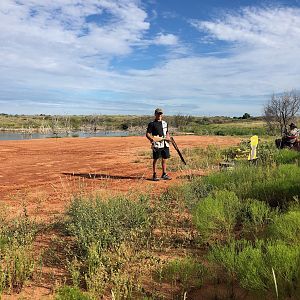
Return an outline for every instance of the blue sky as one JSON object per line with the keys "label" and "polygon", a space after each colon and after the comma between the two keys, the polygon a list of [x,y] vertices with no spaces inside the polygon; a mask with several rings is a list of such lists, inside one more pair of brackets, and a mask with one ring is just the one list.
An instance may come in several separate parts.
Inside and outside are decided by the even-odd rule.
{"label": "blue sky", "polygon": [[0,0],[0,112],[6,113],[31,114],[41,113],[60,114],[152,114],[155,107],[163,107],[167,114],[240,116],[245,112],[255,115],[262,114],[263,105],[269,99],[271,94],[300,88],[300,0],[259,1],[241,0],[213,0],[207,1],[191,0],[26,0]]}

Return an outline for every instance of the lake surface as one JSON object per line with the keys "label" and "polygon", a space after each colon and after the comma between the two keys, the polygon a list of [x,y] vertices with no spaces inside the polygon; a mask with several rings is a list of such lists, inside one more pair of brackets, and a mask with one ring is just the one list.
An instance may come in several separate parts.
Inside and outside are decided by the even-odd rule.
{"label": "lake surface", "polygon": [[72,132],[68,134],[64,133],[60,133],[56,135],[52,134],[32,133],[32,134],[16,132],[0,132],[0,140],[25,140],[36,139],[64,137],[79,137],[83,138],[94,137],[118,137],[129,136],[129,132],[125,131],[103,131],[95,132],[89,133],[91,132],[76,131],[78,132]]}

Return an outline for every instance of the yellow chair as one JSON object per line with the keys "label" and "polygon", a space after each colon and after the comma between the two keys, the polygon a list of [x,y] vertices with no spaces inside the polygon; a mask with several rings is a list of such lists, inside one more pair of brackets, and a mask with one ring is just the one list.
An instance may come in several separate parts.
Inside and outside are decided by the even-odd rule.
{"label": "yellow chair", "polygon": [[258,137],[259,136],[255,135],[250,138],[250,144],[251,148],[250,152],[248,156],[248,160],[251,161],[255,161],[257,158],[257,151],[258,141]]}

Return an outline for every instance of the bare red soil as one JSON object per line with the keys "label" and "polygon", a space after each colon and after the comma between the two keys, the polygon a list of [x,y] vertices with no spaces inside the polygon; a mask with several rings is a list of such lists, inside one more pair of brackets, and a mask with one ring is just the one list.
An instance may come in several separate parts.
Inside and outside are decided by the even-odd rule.
{"label": "bare red soil", "polygon": [[[112,193],[127,192],[131,190],[151,191],[163,188],[175,181],[182,174],[172,173],[173,181],[151,182],[151,153],[149,143],[145,137],[102,137],[100,138],[67,138],[15,141],[0,141],[0,200],[17,212],[25,204],[30,212],[42,218],[47,218],[63,212],[72,195],[77,192],[107,192]],[[176,140],[180,149],[194,147],[205,147],[209,145],[216,145],[221,147],[238,144],[239,138],[225,137],[177,136]],[[172,155],[177,155],[173,148]]]}
{"label": "bare red soil", "polygon": [[[62,215],[74,194],[79,193],[93,194],[98,193],[110,195],[135,191],[157,193],[173,183],[180,182],[184,173],[180,171],[171,173],[172,181],[151,182],[152,168],[151,152],[149,143],[145,137],[102,137],[100,138],[71,138],[16,141],[0,141],[0,203],[6,205],[11,216],[17,215],[26,206],[30,216],[35,216],[37,220],[49,221],[57,215]],[[62,284],[66,274],[63,264],[44,261],[40,278],[25,286],[20,294],[3,295],[3,299],[53,299],[53,290],[58,283]],[[241,140],[239,138],[221,137],[179,136],[175,138],[180,149],[196,147],[206,147],[210,145],[225,147],[236,144]],[[38,236],[35,246],[37,254],[47,251],[55,251],[55,260],[61,263],[64,251],[59,250],[63,246],[57,232],[46,232]],[[173,148],[170,155],[177,155]]]}

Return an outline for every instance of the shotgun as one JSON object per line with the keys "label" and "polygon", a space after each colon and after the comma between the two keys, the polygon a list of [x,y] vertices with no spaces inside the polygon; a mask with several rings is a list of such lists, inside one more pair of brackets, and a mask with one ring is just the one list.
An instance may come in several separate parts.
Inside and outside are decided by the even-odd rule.
{"label": "shotgun", "polygon": [[180,150],[179,149],[173,137],[171,137],[170,140],[173,146],[177,152],[182,162],[186,165],[185,159],[183,157]]}
{"label": "shotgun", "polygon": [[170,138],[170,140],[168,140],[165,138],[157,136],[153,136],[153,140],[157,142],[159,142],[165,140],[169,142],[171,142],[171,144],[172,144],[174,148],[177,152],[181,160],[185,165],[187,164],[184,158],[175,141],[173,137]]}

